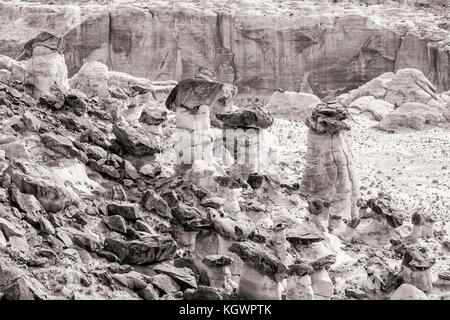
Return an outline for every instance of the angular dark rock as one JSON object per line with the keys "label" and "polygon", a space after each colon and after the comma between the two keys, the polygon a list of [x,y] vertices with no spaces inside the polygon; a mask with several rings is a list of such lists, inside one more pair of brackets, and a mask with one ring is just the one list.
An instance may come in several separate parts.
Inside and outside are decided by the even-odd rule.
{"label": "angular dark rock", "polygon": [[129,253],[128,246],[128,242],[124,240],[112,238],[106,238],[104,244],[104,249],[112,253],[119,258],[120,261],[122,261],[127,257]]}
{"label": "angular dark rock", "polygon": [[109,216],[104,219],[105,224],[111,229],[120,233],[122,233],[126,234],[127,230],[127,227],[125,219],[122,216],[118,215],[112,215],[114,216]]}
{"label": "angular dark rock", "polygon": [[51,133],[47,133],[42,135],[41,136],[41,140],[46,147],[54,151],[63,155],[68,158],[72,158],[76,157],[85,163],[88,161],[86,154],[76,148],[75,147],[72,142],[69,138]]}
{"label": "angular dark rock", "polygon": [[118,141],[124,150],[128,153],[134,156],[139,156],[152,155],[161,151],[160,146],[159,137],[157,136],[150,137],[144,133],[133,127],[124,125],[119,126],[115,124],[113,127],[113,133],[115,134]]}
{"label": "angular dark rock", "polygon": [[142,198],[142,204],[144,208],[150,211],[154,212],[160,216],[166,218],[172,218],[171,210],[165,200],[160,196],[153,190],[152,189],[148,189],[144,194]]}
{"label": "angular dark rock", "polygon": [[131,203],[123,202],[114,202],[116,203],[111,203],[107,205],[107,211],[108,215],[118,215],[126,219],[127,220],[136,220],[140,217],[138,209],[136,205]]}
{"label": "angular dark rock", "polygon": [[153,269],[154,272],[165,274],[170,276],[184,288],[192,288],[197,289],[197,282],[193,272],[187,268],[178,268],[174,266],[167,263],[156,265]]}
{"label": "angular dark rock", "polygon": [[150,284],[148,284],[145,288],[138,292],[138,295],[144,300],[156,300],[159,298],[159,294],[157,289],[156,289]]}
{"label": "angular dark rock", "polygon": [[228,250],[238,255],[243,261],[262,274],[274,279],[276,275],[284,275],[287,271],[287,267],[276,256],[269,248],[263,245],[247,241],[243,242],[234,242]]}
{"label": "angular dark rock", "polygon": [[180,291],[180,286],[169,276],[165,274],[161,273],[160,274],[156,274],[156,275],[151,277],[151,280],[150,280],[152,284],[163,292],[167,294],[175,293],[179,291]]}
{"label": "angular dark rock", "polygon": [[92,235],[80,231],[76,231],[74,230],[69,233],[72,241],[76,245],[90,252],[94,252],[97,251],[102,248],[102,245],[98,239],[97,239]]}
{"label": "angular dark rock", "polygon": [[158,125],[166,121],[167,119],[167,111],[157,108],[153,108],[151,109],[147,108],[142,111],[139,121],[142,123],[145,123],[149,125]]}
{"label": "angular dark rock", "polygon": [[125,258],[124,262],[131,264],[143,264],[157,262],[172,259],[174,257],[177,247],[176,243],[172,239],[162,236],[152,238],[141,241],[137,240],[129,242],[128,247],[128,254]]}

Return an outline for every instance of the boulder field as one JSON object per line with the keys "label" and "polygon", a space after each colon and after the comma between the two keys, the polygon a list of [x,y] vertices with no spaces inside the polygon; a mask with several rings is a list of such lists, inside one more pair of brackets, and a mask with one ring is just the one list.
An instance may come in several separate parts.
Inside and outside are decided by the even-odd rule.
{"label": "boulder field", "polygon": [[[402,46],[410,46],[407,33],[397,42],[398,52],[386,52],[397,36],[395,20],[380,29],[365,20],[363,28],[356,1],[338,5],[331,25],[327,3],[270,2],[263,8],[251,1],[238,15],[236,4],[222,5],[210,0],[168,9],[166,4],[111,0],[107,7],[92,2],[74,7],[58,2],[36,6],[20,1],[0,3],[0,16],[18,17],[16,29],[2,34],[0,62],[0,300],[83,299],[180,299],[319,300],[342,299],[448,299],[450,288],[450,193],[450,98],[441,67],[442,39],[426,47],[431,56],[416,58],[417,50],[404,49],[413,56],[404,57]],[[402,14],[431,19],[440,14],[437,5],[414,7]],[[291,49],[266,36],[267,32],[276,38],[296,35]],[[245,101],[245,95],[263,88],[271,93],[267,100],[253,96]],[[301,7],[323,11],[323,18],[298,13]],[[176,46],[176,59],[169,49],[161,62],[159,55],[168,42]],[[336,43],[349,42],[337,63]],[[380,11],[383,16],[399,4],[394,1]],[[274,21],[259,30],[255,25],[265,19]],[[35,32],[43,22],[55,30]],[[211,11],[210,7],[230,10],[226,15]],[[228,68],[226,72],[214,64],[220,60]],[[281,24],[281,13],[293,21]],[[447,33],[445,24],[433,36]],[[302,60],[301,73],[293,67]],[[31,19],[31,7],[40,19]],[[305,64],[312,71],[304,78]],[[213,42],[212,51],[203,50]],[[146,37],[156,32],[160,38]],[[354,31],[359,37],[346,35]]]}

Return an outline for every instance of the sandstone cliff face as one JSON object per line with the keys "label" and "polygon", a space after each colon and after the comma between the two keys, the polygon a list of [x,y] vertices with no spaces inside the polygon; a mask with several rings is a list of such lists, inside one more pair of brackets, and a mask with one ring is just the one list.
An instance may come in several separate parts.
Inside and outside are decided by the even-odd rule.
{"label": "sandstone cliff face", "polygon": [[[266,7],[259,7],[251,2],[231,5],[210,1],[205,4],[176,4],[172,6],[165,4],[140,4],[136,1],[119,1],[132,3],[107,6],[87,5],[79,7],[62,5],[34,6],[26,3],[14,4],[0,4],[0,28],[3,32],[0,38],[0,53],[15,57],[23,43],[35,35],[37,29],[48,29],[63,34],[68,46],[64,53],[70,76],[77,72],[84,62],[98,60],[106,64],[111,70],[125,72],[152,80],[185,79],[194,76],[199,66],[208,66],[215,69],[219,80],[237,85],[240,93],[267,95],[279,88],[291,91],[298,91],[307,88],[320,97],[332,95],[353,89],[383,73],[409,67],[420,69],[436,86],[439,91],[449,90],[449,30],[440,29],[427,21],[420,29],[412,20],[411,9],[419,21],[424,14],[412,8],[378,7],[376,12],[363,11],[359,5],[328,5],[310,1],[281,3],[269,2]],[[436,21],[442,18],[435,16]]]}

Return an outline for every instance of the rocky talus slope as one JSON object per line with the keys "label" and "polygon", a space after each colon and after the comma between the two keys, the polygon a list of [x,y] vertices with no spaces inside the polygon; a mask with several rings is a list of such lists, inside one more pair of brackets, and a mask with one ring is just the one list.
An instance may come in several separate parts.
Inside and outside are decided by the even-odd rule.
{"label": "rocky talus slope", "polygon": [[110,69],[153,80],[180,80],[194,77],[199,66],[207,66],[215,70],[220,81],[234,84],[239,88],[240,94],[267,96],[279,88],[290,91],[299,91],[313,93],[321,98],[340,94],[356,88],[383,73],[408,68],[419,69],[441,92],[450,89],[450,50],[448,2],[444,1],[373,1],[294,1],[218,0],[150,1],[128,0],[84,1],[14,1],[0,2],[0,53],[18,59],[24,43],[43,31],[49,31],[64,37],[67,42],[65,57],[70,77],[76,73],[85,62],[97,60],[103,62]]}
{"label": "rocky talus slope", "polygon": [[[99,61],[86,62],[71,78],[63,58],[68,45],[64,39],[43,31],[24,45],[20,52],[22,62],[0,55],[0,299],[390,299],[448,299],[450,284],[449,200],[450,136],[444,124],[449,122],[448,117],[439,122],[425,121],[419,132],[400,121],[390,130],[378,130],[380,120],[364,114],[351,115],[352,108],[342,104],[324,104],[316,97],[308,96],[298,120],[274,119],[269,105],[251,105],[239,109],[234,103],[238,88],[217,80],[212,70],[201,67],[196,76],[182,81],[152,81],[112,70]],[[422,80],[413,101],[405,101],[404,97],[410,97],[410,86],[390,86],[389,93],[378,97],[365,89],[370,83],[344,96],[340,100],[370,96],[390,103],[388,97],[402,98],[399,108],[384,116],[381,121],[409,103],[439,104],[439,112],[449,109],[447,94],[440,94],[428,80]],[[276,91],[278,106],[288,107],[299,94]],[[421,79],[425,76],[418,70],[402,69],[390,78],[393,83],[397,77]],[[336,215],[336,197],[351,205],[351,215]],[[328,146],[315,161],[316,147],[328,142]],[[310,183],[319,175],[319,186]],[[314,186],[308,192],[302,186]]]}

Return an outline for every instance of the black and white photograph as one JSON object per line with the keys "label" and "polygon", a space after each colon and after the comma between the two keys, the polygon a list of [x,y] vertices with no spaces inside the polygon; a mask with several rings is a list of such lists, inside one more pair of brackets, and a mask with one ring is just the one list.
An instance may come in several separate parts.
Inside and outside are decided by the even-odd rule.
{"label": "black and white photograph", "polygon": [[109,301],[140,300],[147,312],[166,311],[166,319],[207,318],[243,315],[249,318],[280,315],[285,307],[296,313],[305,301],[320,300],[315,312],[334,299],[350,308],[363,300],[450,300],[450,0],[0,0],[0,311],[9,300],[64,301]]}

